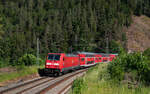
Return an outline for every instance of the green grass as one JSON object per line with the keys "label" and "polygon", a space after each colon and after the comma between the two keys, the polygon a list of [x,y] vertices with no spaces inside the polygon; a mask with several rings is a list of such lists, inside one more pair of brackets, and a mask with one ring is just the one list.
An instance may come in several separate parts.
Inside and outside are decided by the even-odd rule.
{"label": "green grass", "polygon": [[[37,66],[31,66],[29,67],[17,67],[17,71],[16,72],[6,73],[1,73],[0,76],[0,82],[4,82],[10,80],[20,77],[21,77],[29,75],[36,73],[37,73],[39,67]],[[39,66],[42,67],[44,66]]]}
{"label": "green grass", "polygon": [[[86,88],[82,89],[81,90],[81,94],[150,94],[150,87],[141,86],[140,88],[132,89],[128,89],[128,86],[124,84],[116,84],[115,81],[111,80],[110,81],[110,77],[107,71],[107,65],[109,64],[105,63],[101,64],[103,63],[100,64],[94,68],[90,69],[84,77],[81,78],[79,78],[84,80],[84,85],[86,85]],[[72,92],[74,92],[73,94],[77,94],[74,91],[75,91],[75,87]]]}
{"label": "green grass", "polygon": [[[4,60],[0,60],[0,68],[1,68],[5,67],[9,65],[8,62],[9,61]],[[0,59],[1,59],[1,58],[0,57]],[[4,64],[4,62],[5,62],[5,63]]]}

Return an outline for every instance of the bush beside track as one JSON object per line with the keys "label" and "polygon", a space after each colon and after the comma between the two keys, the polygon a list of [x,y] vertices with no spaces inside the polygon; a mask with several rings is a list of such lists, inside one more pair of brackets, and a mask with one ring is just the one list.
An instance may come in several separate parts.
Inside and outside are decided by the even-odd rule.
{"label": "bush beside track", "polygon": [[[137,84],[137,85],[141,83],[147,85],[149,85],[150,83],[150,74],[149,76],[150,70],[150,60],[147,55],[143,54],[144,53],[135,52],[137,53],[126,54],[128,53],[122,53],[117,59],[110,63],[108,67],[108,71],[110,74],[111,78],[116,80],[117,81],[121,82],[125,80],[129,82],[129,83],[136,84]],[[143,52],[145,53],[147,51]]]}

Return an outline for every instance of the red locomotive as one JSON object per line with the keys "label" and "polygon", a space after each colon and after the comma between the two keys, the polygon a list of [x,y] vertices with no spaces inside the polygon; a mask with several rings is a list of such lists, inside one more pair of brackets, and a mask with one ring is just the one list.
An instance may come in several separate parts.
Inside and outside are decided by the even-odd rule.
{"label": "red locomotive", "polygon": [[72,54],[58,53],[48,53],[48,54],[45,64],[45,72],[46,74],[50,74],[59,75],[59,74],[64,72],[67,71],[77,69],[80,67],[79,56],[77,55]]}

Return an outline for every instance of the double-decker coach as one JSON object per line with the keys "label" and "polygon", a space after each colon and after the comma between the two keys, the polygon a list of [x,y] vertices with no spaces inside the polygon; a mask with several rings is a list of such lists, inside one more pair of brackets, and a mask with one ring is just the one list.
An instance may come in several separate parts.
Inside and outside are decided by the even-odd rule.
{"label": "double-decker coach", "polygon": [[100,54],[95,54],[95,62],[98,63],[102,62],[102,55]]}
{"label": "double-decker coach", "polygon": [[110,56],[109,61],[111,61],[116,58],[117,55],[118,57],[118,54],[111,54],[110,53],[109,58]]}
{"label": "double-decker coach", "polygon": [[101,55],[101,62],[109,62],[109,57],[110,59],[109,54],[103,53],[98,53],[96,54]]}
{"label": "double-decker coach", "polygon": [[110,54],[102,53],[98,53],[100,56],[101,54],[102,62],[109,62],[113,60],[118,54]]}
{"label": "double-decker coach", "polygon": [[96,64],[95,60],[96,60],[95,54],[94,53],[82,52],[78,52],[78,54],[80,61],[80,66],[83,67],[87,67],[92,66]]}

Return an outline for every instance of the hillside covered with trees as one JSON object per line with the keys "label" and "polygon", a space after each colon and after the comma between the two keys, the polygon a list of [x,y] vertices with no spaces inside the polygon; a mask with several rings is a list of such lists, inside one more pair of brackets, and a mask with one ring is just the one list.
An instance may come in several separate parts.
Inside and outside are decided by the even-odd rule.
{"label": "hillside covered with trees", "polygon": [[129,27],[132,22],[132,15],[140,16],[142,14],[150,16],[150,0],[14,0],[8,1],[10,0],[0,0],[0,59],[6,59],[10,62],[18,62],[18,59],[26,53],[36,55],[36,46],[37,38],[39,38],[40,44],[40,54],[43,55],[47,54],[49,52],[68,52],[66,53],[77,51],[101,52],[108,52],[106,45],[109,47],[109,52],[113,53],[117,53],[120,45],[126,48],[126,37],[125,32],[121,32],[123,27]]}

